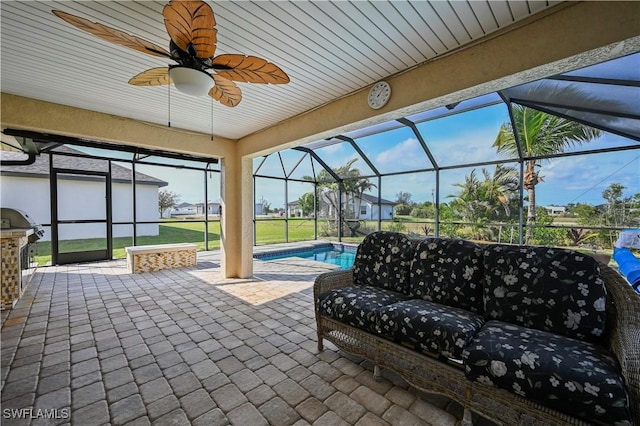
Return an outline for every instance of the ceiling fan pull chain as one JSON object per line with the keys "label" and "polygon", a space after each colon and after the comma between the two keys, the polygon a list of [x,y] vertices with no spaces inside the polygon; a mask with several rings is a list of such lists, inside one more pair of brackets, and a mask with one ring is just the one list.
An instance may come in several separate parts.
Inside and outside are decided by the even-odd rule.
{"label": "ceiling fan pull chain", "polygon": [[213,134],[213,117],[214,119],[213,112],[213,108],[214,110],[213,103],[213,98],[210,97],[211,103],[211,141],[215,140],[214,139]]}
{"label": "ceiling fan pull chain", "polygon": [[167,85],[168,89],[168,126],[170,129],[171,125],[171,117],[170,119],[171,111],[171,92],[170,87],[171,89],[171,84],[169,84]]}

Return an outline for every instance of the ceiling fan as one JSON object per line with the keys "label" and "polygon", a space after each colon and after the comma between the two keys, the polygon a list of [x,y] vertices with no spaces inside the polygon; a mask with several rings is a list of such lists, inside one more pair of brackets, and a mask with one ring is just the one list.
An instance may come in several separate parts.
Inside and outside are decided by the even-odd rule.
{"label": "ceiling fan", "polygon": [[124,32],[59,10],[52,10],[53,14],[74,26],[107,41],[151,55],[170,58],[178,64],[148,69],[131,78],[128,83],[137,86],[154,86],[174,84],[178,90],[188,94],[199,96],[206,94],[228,107],[236,107],[242,99],[241,90],[233,81],[241,82],[271,84],[287,84],[290,80],[286,73],[276,65],[258,57],[241,54],[223,54],[215,56],[217,37],[216,23],[213,11],[209,5],[203,1],[185,1],[171,0],[163,9],[165,27],[170,38],[169,51],[155,44]]}

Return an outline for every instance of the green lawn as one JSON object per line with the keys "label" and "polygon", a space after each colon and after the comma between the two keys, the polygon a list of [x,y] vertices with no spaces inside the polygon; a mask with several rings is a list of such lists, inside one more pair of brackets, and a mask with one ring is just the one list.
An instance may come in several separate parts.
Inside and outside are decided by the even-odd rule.
{"label": "green lawn", "polygon": [[[159,225],[159,235],[155,236],[138,236],[138,245],[166,244],[187,242],[197,244],[199,250],[204,250],[204,223],[198,223],[187,222],[183,223],[167,223]],[[106,244],[105,239],[97,238],[99,239],[89,239],[67,240],[60,242],[60,252],[71,252],[106,249]],[[131,237],[119,237],[113,239],[113,258],[126,258],[125,247],[134,245]],[[38,242],[38,254],[35,258],[39,265],[43,265],[51,261],[51,242]],[[217,249],[220,247],[220,229],[219,222],[209,222],[209,249]]]}
{"label": "green lawn", "polygon": [[[276,219],[256,220],[256,244],[259,245],[285,242],[285,221]],[[289,242],[312,240],[314,239],[314,223],[313,219],[289,219]]]}
{"label": "green lawn", "polygon": [[[204,222],[185,222],[181,223],[160,223],[158,236],[138,236],[138,245],[166,244],[187,242],[197,244],[200,251],[205,250],[204,243]],[[256,224],[257,244],[268,244],[285,242],[285,220],[260,220]],[[314,239],[314,224],[312,219],[289,219],[289,241],[302,241]],[[60,241],[60,252],[71,252],[106,249],[106,239],[79,239]],[[113,238],[113,259],[126,258],[125,247],[134,245],[131,237]],[[220,223],[212,220],[209,224],[209,249],[220,249]],[[39,242],[36,260],[39,265],[44,265],[51,261],[51,242]]]}

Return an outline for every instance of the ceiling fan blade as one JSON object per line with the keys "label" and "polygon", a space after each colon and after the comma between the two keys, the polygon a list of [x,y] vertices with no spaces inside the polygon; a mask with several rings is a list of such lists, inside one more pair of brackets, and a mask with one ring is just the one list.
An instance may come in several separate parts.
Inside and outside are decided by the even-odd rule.
{"label": "ceiling fan blade", "polygon": [[152,68],[142,72],[131,78],[128,82],[129,84],[139,86],[154,86],[167,85],[173,83],[169,75],[169,67],[159,67],[157,68]]}
{"label": "ceiling fan blade", "polygon": [[242,99],[241,89],[232,81],[217,75],[212,75],[215,83],[214,87],[209,92],[209,96],[218,101],[222,104],[229,107],[234,107],[238,105]]}
{"label": "ceiling fan blade", "polygon": [[212,59],[212,68],[215,68],[217,74],[227,79],[242,82],[270,84],[288,84],[290,80],[287,74],[276,65],[258,57],[239,54],[222,54]]}
{"label": "ceiling fan blade", "polygon": [[215,52],[217,39],[217,29],[214,28],[216,23],[213,11],[209,5],[202,1],[179,1],[173,0],[163,8],[163,13],[166,29],[173,42],[182,50],[198,58],[203,59],[209,58],[213,56]]}
{"label": "ceiling fan blade", "polygon": [[163,57],[170,57],[169,52],[155,44],[124,32],[99,23],[93,22],[83,18],[58,10],[52,10],[52,13],[72,25],[80,29],[107,41],[151,55]]}

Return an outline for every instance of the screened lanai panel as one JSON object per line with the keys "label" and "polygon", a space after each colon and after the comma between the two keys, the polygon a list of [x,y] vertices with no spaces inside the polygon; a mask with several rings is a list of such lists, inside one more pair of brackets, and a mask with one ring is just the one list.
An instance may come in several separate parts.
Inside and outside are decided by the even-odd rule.
{"label": "screened lanai panel", "polygon": [[[133,176],[131,167],[131,163],[113,161],[112,164],[112,219],[114,223],[121,222],[133,222]],[[114,237],[130,237],[133,235],[131,225],[114,225],[113,234]]]}
{"label": "screened lanai panel", "polygon": [[317,209],[318,204],[314,202],[314,185],[311,183],[289,181],[287,188],[288,199],[287,212],[288,221],[287,222],[287,234],[289,242],[311,240],[315,239],[315,234],[314,205]]}
{"label": "screened lanai panel", "polygon": [[499,154],[492,146],[502,125],[510,122],[506,104],[501,103],[465,112],[464,114],[457,114],[443,117],[418,124],[417,128],[423,137],[436,162],[440,167],[466,165],[509,159],[505,154]]}
{"label": "screened lanai panel", "polygon": [[[553,114],[575,120],[584,123],[588,123],[597,128],[602,129],[606,129],[621,136],[615,140],[615,142],[604,147],[635,146],[640,146],[640,117],[636,118],[608,115],[595,112],[589,112],[567,108],[543,107],[543,110]],[[593,145],[580,145],[583,150],[594,149]],[[640,106],[640,95],[638,101]]]}
{"label": "screened lanai panel", "polygon": [[440,174],[440,236],[501,242],[505,234],[518,235],[519,211],[519,185],[520,177],[518,164],[514,163],[501,164],[443,170]]}
{"label": "screened lanai panel", "polygon": [[[367,176],[371,176],[375,174],[362,158],[353,146],[348,142],[340,142],[314,149],[314,151],[322,161],[324,161],[339,177],[344,178],[353,177],[354,175]],[[318,180],[327,180],[332,181],[333,179],[329,174],[322,170],[322,166],[316,170]]]}
{"label": "screened lanai panel", "polygon": [[[296,169],[302,165],[302,169],[306,168],[301,164],[304,163],[305,157],[308,157],[308,154],[301,151],[293,150],[290,149],[279,152],[281,160],[284,167],[285,173],[287,177],[292,177],[293,173],[295,173]],[[307,174],[308,176],[313,175],[309,169]]]}
{"label": "screened lanai panel", "polygon": [[[191,167],[201,169],[205,167],[207,163],[206,159],[202,161],[190,160],[187,158],[183,159],[151,155],[138,155],[137,159],[141,162],[144,162],[161,164],[170,166]],[[213,158],[211,161],[215,161]]]}
{"label": "screened lanai panel", "polygon": [[[82,157],[80,155],[85,154],[80,150],[84,148],[64,145],[57,147],[53,150],[53,167],[59,169],[66,169],[80,171],[89,171],[106,173],[109,169],[109,161],[106,160]],[[59,153],[61,155],[54,155]]]}
{"label": "screened lanai panel", "polygon": [[381,180],[381,188],[382,198],[388,200],[395,202],[404,197],[408,197],[409,202],[421,205],[427,202],[435,203],[435,197],[437,189],[436,182],[436,173],[432,171],[428,172],[413,173],[398,175],[383,176]]}
{"label": "screened lanai panel", "polygon": [[[610,130],[619,134],[640,140],[640,113],[638,107],[640,103],[640,86],[631,86],[626,84],[598,83],[583,81],[573,81],[546,79],[503,90],[504,95],[512,101],[552,112],[556,112],[563,116],[585,122],[601,129]],[[636,82],[640,85],[640,79]]]}
{"label": "screened lanai panel", "polygon": [[607,201],[603,196],[603,192],[613,183],[623,185],[621,200],[625,198],[640,194],[640,150],[633,151],[590,154],[560,158],[556,158],[543,162],[538,173],[543,177],[543,181],[536,186],[536,201],[539,206],[547,206],[551,205],[564,206],[581,203],[590,205],[594,207],[606,205]]}
{"label": "screened lanai panel", "polygon": [[[95,156],[113,159],[128,160],[133,160],[133,153],[121,151],[118,151],[106,148],[105,149],[99,148],[87,147],[68,144],[64,146],[91,156]],[[59,147],[54,149],[54,151],[63,152],[65,148]]]}
{"label": "screened lanai panel", "polygon": [[404,126],[404,125],[399,122],[395,120],[388,121],[378,124],[346,133],[343,135],[350,138],[356,140],[363,137],[375,134],[386,132]]}
{"label": "screened lanai panel", "polygon": [[381,174],[394,173],[406,171],[430,169],[434,167],[429,159],[425,150],[417,137],[410,127],[405,126],[397,129],[390,130],[386,132],[368,136],[357,139],[356,143],[367,156],[374,166]]}
{"label": "screened lanai panel", "polygon": [[290,173],[289,177],[290,179],[305,180],[309,179],[314,180],[315,172],[317,169],[310,154],[297,151],[302,155],[300,159],[289,172]]}
{"label": "screened lanai panel", "polygon": [[605,79],[628,80],[637,81],[640,76],[640,53],[635,53],[618,58],[562,74],[564,76],[572,78]]}
{"label": "screened lanai panel", "polygon": [[285,202],[286,180],[258,177],[256,177],[254,190],[256,203],[256,216],[284,217],[284,212],[286,207]]}
{"label": "screened lanai panel", "polygon": [[463,112],[485,107],[503,102],[499,95],[495,92],[487,94],[459,102],[421,112],[407,117],[407,119],[415,123],[420,123],[428,120],[432,120],[443,117],[455,114],[459,114]]}
{"label": "screened lanai panel", "polygon": [[257,157],[253,159],[254,173],[256,175],[273,177],[284,178],[285,176],[285,172],[280,157],[277,153],[273,153],[263,157]]}

